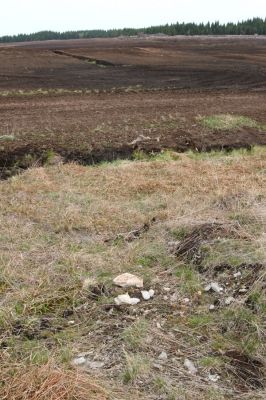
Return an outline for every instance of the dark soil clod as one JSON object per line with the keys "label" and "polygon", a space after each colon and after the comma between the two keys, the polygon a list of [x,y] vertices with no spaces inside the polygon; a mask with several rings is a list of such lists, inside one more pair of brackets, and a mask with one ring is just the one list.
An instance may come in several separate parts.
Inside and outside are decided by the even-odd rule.
{"label": "dark soil clod", "polygon": [[231,350],[226,352],[225,356],[229,359],[229,363],[233,368],[229,370],[235,377],[237,386],[244,391],[251,389],[257,390],[258,389],[262,389],[265,387],[264,364],[260,360],[252,358],[249,356],[239,352],[236,350]]}

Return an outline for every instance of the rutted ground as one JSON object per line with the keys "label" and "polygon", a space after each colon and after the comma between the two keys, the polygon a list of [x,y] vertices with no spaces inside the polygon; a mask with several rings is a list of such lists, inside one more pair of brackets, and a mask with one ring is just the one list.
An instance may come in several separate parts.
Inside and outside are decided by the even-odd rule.
{"label": "rutted ground", "polygon": [[[26,168],[33,163],[43,163],[48,152],[59,153],[65,161],[74,160],[88,164],[105,160],[131,157],[135,150],[154,152],[169,148],[179,151],[192,150],[228,149],[266,144],[265,127],[266,103],[265,98],[266,78],[265,37],[192,37],[176,37],[168,38],[147,37],[143,38],[126,38],[54,41],[0,45],[0,165],[1,175],[8,176],[19,168]],[[252,124],[244,122],[224,129],[217,129],[210,124],[204,124],[202,118],[229,114],[240,118],[245,117],[253,120]]]}
{"label": "rutted ground", "polygon": [[[36,42],[7,45],[0,45],[0,90],[19,89],[49,89],[54,88],[77,89],[110,89],[114,87],[125,87],[139,85],[148,88],[209,89],[265,89],[266,82],[265,57],[266,37],[257,37],[212,37],[130,38],[75,40]],[[114,64],[102,69],[96,64],[87,63],[87,58],[105,61]],[[57,50],[78,56],[76,58],[53,53]]]}
{"label": "rutted ground", "polygon": [[[147,161],[127,161],[91,167],[70,164],[34,169],[0,183],[1,258],[0,295],[1,300],[0,335],[1,350],[0,397],[4,399],[45,399],[88,399],[88,393],[91,399],[194,399],[196,394],[199,399],[261,399],[265,397],[264,357],[265,353],[265,275],[266,175],[265,148],[255,148],[252,152],[240,151],[231,153],[189,154],[164,153]],[[112,279],[122,272],[131,272],[144,278],[145,289],[154,288],[154,299],[133,306],[116,306],[113,298],[123,291],[112,284]],[[195,376],[183,365],[187,358],[198,368]],[[72,360],[79,355],[86,358],[87,364],[73,367]],[[224,291],[203,290],[211,282],[216,282]],[[141,298],[139,289],[129,289],[130,294]]]}
{"label": "rutted ground", "polygon": [[77,93],[59,94],[49,92],[26,96],[25,93],[14,96],[0,97],[0,168],[12,172],[12,166],[24,168],[31,164],[45,159],[47,152],[59,153],[65,160],[73,160],[88,164],[105,160],[131,157],[135,150],[143,150],[147,152],[157,152],[168,148],[180,151],[191,149],[198,151],[217,149],[228,149],[251,146],[257,144],[266,144],[266,101],[265,93],[240,92],[236,93],[220,92],[197,92],[175,91],[143,92],[133,88],[114,93]]}

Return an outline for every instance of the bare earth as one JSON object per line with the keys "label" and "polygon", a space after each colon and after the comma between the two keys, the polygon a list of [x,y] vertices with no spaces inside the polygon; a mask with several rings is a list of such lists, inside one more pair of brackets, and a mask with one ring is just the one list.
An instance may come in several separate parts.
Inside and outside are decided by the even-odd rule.
{"label": "bare earth", "polygon": [[0,167],[11,164],[16,156],[52,150],[69,159],[90,162],[129,156],[136,148],[148,151],[156,151],[167,148],[183,151],[187,149],[204,150],[249,146],[255,144],[266,144],[266,134],[257,128],[242,127],[234,130],[213,131],[198,123],[199,116],[231,113],[253,118],[260,124],[266,124],[265,102],[266,86],[266,41],[265,37],[233,38],[181,38],[131,38],[55,41],[28,43],[0,47],[0,113],[1,135],[14,135],[15,141],[0,143]]}

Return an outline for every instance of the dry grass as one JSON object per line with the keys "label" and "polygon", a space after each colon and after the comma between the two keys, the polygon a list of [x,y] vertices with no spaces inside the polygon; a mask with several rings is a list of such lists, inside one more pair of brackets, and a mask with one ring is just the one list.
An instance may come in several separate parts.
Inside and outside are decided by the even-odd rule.
{"label": "dry grass", "polygon": [[[51,363],[38,367],[25,368],[14,368],[12,378],[10,378],[10,371],[7,371],[6,378],[6,383],[1,393],[1,400],[7,400],[87,400],[107,400],[109,397],[106,391],[105,391],[98,385],[92,382],[86,375],[76,371],[71,371],[59,369],[59,368]],[[1,379],[5,378],[5,370],[1,372]]]}
{"label": "dry grass", "polygon": [[[0,251],[0,341],[3,352],[0,380],[0,399],[81,399],[89,398],[102,399],[109,398],[104,391],[93,384],[90,375],[70,369],[72,357],[84,352],[91,358],[104,362],[104,367],[94,373],[94,380],[122,388],[120,394],[109,394],[110,398],[119,399],[131,397],[135,399],[193,399],[197,390],[199,399],[252,398],[263,398],[265,393],[261,386],[253,390],[231,374],[226,351],[233,349],[262,360],[265,348],[263,325],[263,282],[265,269],[258,269],[254,280],[243,271],[243,278],[249,283],[248,292],[227,309],[222,307],[212,314],[208,310],[209,305],[214,299],[211,294],[203,294],[203,288],[213,276],[213,266],[225,262],[231,266],[234,273],[243,262],[265,264],[266,184],[265,148],[258,148],[250,155],[240,152],[226,156],[222,154],[198,157],[187,154],[161,160],[126,162],[87,167],[72,164],[32,169],[0,184]],[[233,227],[240,235],[232,237],[214,237],[201,245],[203,273],[194,261],[175,257],[169,252],[168,242],[184,237],[191,228],[214,222]],[[153,301],[139,304],[135,312],[115,309],[112,298],[117,294],[110,281],[119,272],[132,272],[144,276],[145,288],[154,287],[156,295]],[[138,374],[123,387],[123,378],[127,370],[127,359],[146,359],[150,369],[142,376]],[[154,219],[155,223],[137,239],[130,242],[115,239],[119,233],[129,232]],[[199,374],[192,378],[183,366],[184,358],[191,358],[199,367]],[[92,277],[99,284],[84,291],[82,287],[84,278]],[[139,325],[138,321],[144,321],[145,334],[140,333],[140,339],[131,336]],[[220,374],[220,381],[216,384],[208,382],[208,372]],[[168,360],[159,367],[157,358],[161,351],[167,351]],[[252,295],[253,307],[247,307],[245,301]],[[228,277],[220,274],[215,278],[224,283]],[[189,306],[183,303],[183,297],[190,297]],[[177,297],[173,304],[169,299],[175,292]],[[164,287],[170,287],[170,294],[164,291]]]}

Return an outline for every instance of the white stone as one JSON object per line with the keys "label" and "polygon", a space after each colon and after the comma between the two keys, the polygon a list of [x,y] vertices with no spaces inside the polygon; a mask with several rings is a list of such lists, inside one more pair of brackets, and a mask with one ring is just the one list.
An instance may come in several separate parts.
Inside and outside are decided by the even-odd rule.
{"label": "white stone", "polygon": [[147,301],[148,300],[152,297],[151,296],[149,292],[150,291],[143,290],[145,291],[141,291],[141,292],[143,299]]}
{"label": "white stone", "polygon": [[153,289],[148,290],[150,291],[143,290],[145,291],[141,291],[142,296],[144,300],[148,300],[153,297],[155,293]]}
{"label": "white stone", "polygon": [[166,292],[170,292],[171,289],[168,287],[163,287],[163,290]]}
{"label": "white stone", "polygon": [[163,353],[162,351],[158,357],[158,359],[163,360],[167,360],[168,358],[167,354],[164,350]]}
{"label": "white stone", "polygon": [[235,279],[236,278],[241,277],[241,275],[242,275],[240,271],[238,272],[233,275]]}
{"label": "white stone", "polygon": [[204,291],[206,292],[210,291],[211,287],[211,284],[207,284],[209,285],[205,286]]}
{"label": "white stone", "polygon": [[225,305],[229,305],[233,302],[235,301],[234,297],[227,297],[225,300]]}
{"label": "white stone", "polygon": [[121,287],[133,287],[142,288],[143,286],[143,279],[138,277],[135,275],[128,273],[124,273],[114,278],[113,283],[118,286]]}
{"label": "white stone", "polygon": [[187,304],[191,301],[190,300],[189,298],[185,298],[181,301],[185,304]]}
{"label": "white stone", "polygon": [[217,282],[211,282],[211,283],[207,285],[204,289],[206,292],[211,290],[211,289],[215,292],[220,294],[223,290],[224,289],[220,286],[219,285]]}
{"label": "white stone", "polygon": [[211,289],[215,292],[220,294],[223,290],[224,289],[220,286],[219,285],[218,283],[214,282],[212,282],[211,285]]}
{"label": "white stone", "polygon": [[119,305],[125,304],[128,305],[135,305],[139,303],[140,301],[140,299],[136,298],[131,298],[128,293],[120,295],[119,295],[114,299],[116,304]]}
{"label": "white stone", "polygon": [[210,312],[211,311],[215,310],[215,305],[211,304],[209,307]]}
{"label": "white stone", "polygon": [[192,361],[188,359],[185,359],[184,364],[184,365],[188,370],[190,374],[195,374],[197,373],[197,369]]}
{"label": "white stone", "polygon": [[74,366],[78,366],[82,365],[86,363],[86,358],[83,356],[79,357],[77,357],[73,359],[72,363]]}
{"label": "white stone", "polygon": [[220,378],[221,377],[217,374],[209,374],[208,377],[209,380],[213,382],[217,382]]}

